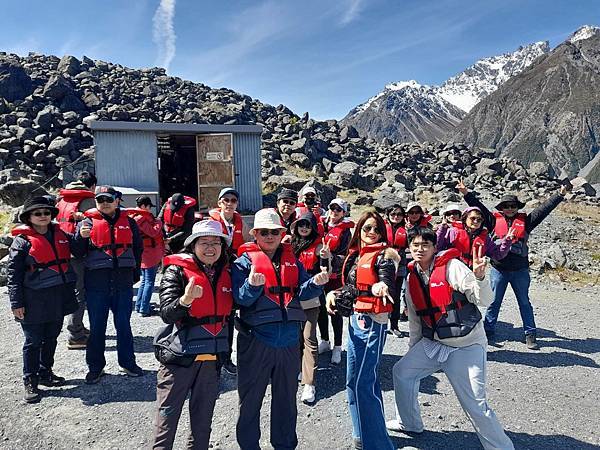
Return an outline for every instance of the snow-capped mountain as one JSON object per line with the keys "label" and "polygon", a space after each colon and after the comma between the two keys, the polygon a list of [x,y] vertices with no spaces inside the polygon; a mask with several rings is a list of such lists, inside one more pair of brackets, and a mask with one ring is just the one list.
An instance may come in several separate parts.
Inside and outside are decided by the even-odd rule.
{"label": "snow-capped mountain", "polygon": [[572,43],[582,40],[588,39],[596,35],[600,34],[600,28],[595,26],[584,25],[572,34],[567,40]]}
{"label": "snow-capped mountain", "polygon": [[452,130],[473,106],[495,90],[509,78],[520,73],[536,59],[549,51],[548,42],[537,42],[524,47],[520,47],[514,52],[483,59],[449,79],[440,86],[422,85],[413,80],[388,84],[384,90],[351,110],[343,120],[345,124],[353,125],[362,136],[379,140],[387,138],[400,142],[413,141],[439,140]]}

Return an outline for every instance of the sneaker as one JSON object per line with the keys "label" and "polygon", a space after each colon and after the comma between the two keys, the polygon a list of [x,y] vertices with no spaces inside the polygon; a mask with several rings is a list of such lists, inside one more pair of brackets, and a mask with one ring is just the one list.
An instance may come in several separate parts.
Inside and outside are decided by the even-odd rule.
{"label": "sneaker", "polygon": [[41,397],[40,392],[38,389],[38,376],[31,376],[24,379],[24,393],[23,400],[27,403],[35,403],[39,401]]}
{"label": "sneaker", "polygon": [[56,376],[51,370],[47,370],[49,371],[40,372],[39,379],[39,384],[49,387],[61,386],[65,384],[66,380],[64,377]]}
{"label": "sneaker", "polygon": [[91,372],[93,371],[88,372],[85,378],[85,384],[91,385],[99,382],[101,377],[104,375],[104,371],[102,370],[97,372]]}
{"label": "sneaker", "polygon": [[120,367],[120,371],[130,377],[140,377],[144,375],[144,372],[139,366],[135,365],[134,366],[130,368]]}
{"label": "sneaker", "polygon": [[306,404],[311,404],[315,402],[316,389],[314,385],[305,384],[301,397],[301,401]]}
{"label": "sneaker", "polygon": [[237,375],[237,368],[230,358],[227,359],[227,360],[223,362],[222,369],[227,373],[230,375]]}
{"label": "sneaker", "polygon": [[539,350],[539,345],[538,345],[536,340],[536,336],[532,334],[528,335],[526,335],[526,345],[528,349],[533,350]]}
{"label": "sneaker", "polygon": [[413,433],[418,434],[423,433],[423,429],[419,430],[412,430],[408,429],[397,419],[392,419],[394,420],[390,420],[386,421],[386,428],[390,431],[394,432]]}
{"label": "sneaker", "polygon": [[76,340],[72,339],[68,339],[67,344],[67,348],[70,350],[75,350],[86,349],[87,345],[88,338],[89,337],[85,336],[81,338]]}
{"label": "sneaker", "polygon": [[318,346],[318,354],[327,353],[325,352],[331,351],[331,345],[329,341],[321,341]]}
{"label": "sneaker", "polygon": [[392,329],[391,332],[394,336],[398,338],[402,338],[406,336],[405,332],[401,331],[397,329]]}
{"label": "sneaker", "polygon": [[331,364],[337,365],[341,363],[342,350],[342,346],[335,346],[332,351],[331,362]]}

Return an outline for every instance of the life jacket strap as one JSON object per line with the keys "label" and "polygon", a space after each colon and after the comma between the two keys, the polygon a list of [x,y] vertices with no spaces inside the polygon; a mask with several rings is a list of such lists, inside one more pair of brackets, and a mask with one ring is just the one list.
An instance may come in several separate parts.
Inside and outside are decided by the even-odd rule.
{"label": "life jacket strap", "polygon": [[269,292],[273,294],[288,293],[293,293],[293,288],[286,286],[273,286],[269,288]]}

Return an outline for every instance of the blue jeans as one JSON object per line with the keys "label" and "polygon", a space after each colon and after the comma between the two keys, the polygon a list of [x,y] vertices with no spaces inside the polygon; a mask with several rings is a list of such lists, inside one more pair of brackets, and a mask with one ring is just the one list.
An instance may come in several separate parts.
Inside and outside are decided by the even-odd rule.
{"label": "blue jeans", "polygon": [[347,380],[346,385],[353,430],[353,437],[360,439],[364,450],[382,450],[395,449],[389,437],[386,429],[382,395],[378,374],[379,362],[385,343],[387,325],[377,323],[369,315],[353,313],[350,319],[347,361]]}
{"label": "blue jeans", "polygon": [[530,276],[528,268],[514,271],[500,271],[492,267],[490,280],[491,286],[494,293],[494,299],[491,305],[487,309],[484,323],[484,327],[487,334],[493,335],[500,309],[508,284],[510,284],[516,297],[521,315],[525,335],[536,335],[536,328],[533,309],[529,298]]}
{"label": "blue jeans", "polygon": [[46,371],[52,370],[57,342],[57,338],[62,330],[63,320],[37,324],[29,324],[21,323],[25,339],[23,346],[23,378],[35,376]]}
{"label": "blue jeans", "polygon": [[141,282],[137,292],[137,296],[135,306],[136,311],[142,313],[150,313],[150,303],[154,288],[154,284],[157,272],[158,265],[149,268],[141,269]]}
{"label": "blue jeans", "polygon": [[132,302],[133,292],[132,288],[119,288],[112,286],[95,286],[91,288],[86,285],[86,297],[90,326],[90,334],[87,344],[86,359],[90,372],[98,372],[102,370],[106,363],[104,355],[105,347],[106,330],[109,310],[113,315],[113,320],[117,335],[117,348],[118,362],[121,367],[130,369],[136,366],[133,344],[133,338],[130,323],[130,319],[132,311]]}

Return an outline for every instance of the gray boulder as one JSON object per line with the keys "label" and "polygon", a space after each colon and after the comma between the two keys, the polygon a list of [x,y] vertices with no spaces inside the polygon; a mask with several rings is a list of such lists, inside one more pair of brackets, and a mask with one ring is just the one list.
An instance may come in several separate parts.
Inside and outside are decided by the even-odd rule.
{"label": "gray boulder", "polygon": [[35,190],[36,194],[43,195],[47,193],[44,190],[40,189],[40,184],[32,180],[25,178],[19,180],[9,181],[0,185],[0,199],[2,202],[11,206],[21,206],[25,201]]}
{"label": "gray boulder", "polygon": [[306,168],[310,168],[311,166],[311,162],[309,157],[302,153],[291,153],[290,157],[293,163],[301,167]]}
{"label": "gray boulder", "polygon": [[477,173],[480,175],[495,175],[500,173],[502,169],[502,163],[497,160],[488,158],[482,158],[480,162],[476,164]]}
{"label": "gray boulder", "polygon": [[60,72],[69,74],[70,76],[74,76],[81,72],[81,65],[78,59],[73,56],[65,55],[61,59],[58,65],[57,70]]}
{"label": "gray boulder", "polygon": [[17,100],[22,100],[33,92],[33,86],[31,78],[29,76],[21,66],[15,62],[0,59],[0,97],[2,97],[10,102],[13,102]]}
{"label": "gray boulder", "polygon": [[61,75],[55,75],[50,78],[46,84],[43,89],[42,95],[56,101],[60,101],[69,94],[73,94],[73,90],[69,82]]}
{"label": "gray boulder", "polygon": [[572,189],[574,193],[580,193],[584,194],[588,196],[596,196],[596,190],[592,186],[592,185],[588,183],[586,179],[582,177],[577,177],[571,180]]}
{"label": "gray boulder", "polygon": [[543,255],[544,259],[543,262],[543,266],[554,269],[567,266],[568,259],[564,251],[558,243],[554,243],[544,250]]}
{"label": "gray boulder", "polygon": [[52,141],[48,147],[48,151],[58,156],[64,156],[69,154],[73,150],[75,150],[74,144],[72,138],[57,137]]}

